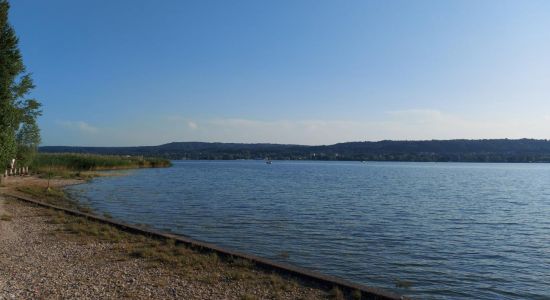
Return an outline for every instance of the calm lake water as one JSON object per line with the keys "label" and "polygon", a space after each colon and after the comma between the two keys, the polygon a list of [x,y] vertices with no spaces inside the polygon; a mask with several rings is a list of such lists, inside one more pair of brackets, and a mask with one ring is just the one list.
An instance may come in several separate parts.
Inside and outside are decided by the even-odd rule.
{"label": "calm lake water", "polygon": [[[270,165],[257,161],[175,161],[172,168],[135,170],[125,176],[97,178],[88,184],[70,187],[72,191],[98,211],[110,213],[113,217],[131,223],[146,223],[157,229],[166,230],[280,261],[288,262],[364,284],[381,287],[412,297],[426,299],[550,299],[550,164],[414,163],[305,162],[275,161]],[[396,288],[396,281],[408,281],[411,285],[407,288]]]}

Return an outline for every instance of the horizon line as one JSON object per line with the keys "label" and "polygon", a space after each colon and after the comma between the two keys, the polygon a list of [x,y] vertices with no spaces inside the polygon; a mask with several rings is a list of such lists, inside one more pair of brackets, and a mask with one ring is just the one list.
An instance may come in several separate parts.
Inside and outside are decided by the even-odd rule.
{"label": "horizon line", "polygon": [[232,144],[255,145],[275,145],[298,146],[312,147],[319,146],[330,146],[339,144],[356,143],[368,143],[391,142],[419,142],[442,141],[495,141],[499,140],[518,141],[522,140],[543,141],[550,141],[549,139],[525,138],[484,138],[472,139],[464,138],[442,139],[391,139],[373,140],[353,141],[339,142],[331,144],[316,144],[312,145],[306,144],[279,143],[261,142],[221,142],[217,141],[213,142],[205,141],[175,141],[152,145],[115,146],[103,146],[69,145],[40,145],[39,148],[48,147],[67,147],[110,148],[121,148],[144,147],[157,147],[159,146],[177,143],[192,143],[215,144]]}

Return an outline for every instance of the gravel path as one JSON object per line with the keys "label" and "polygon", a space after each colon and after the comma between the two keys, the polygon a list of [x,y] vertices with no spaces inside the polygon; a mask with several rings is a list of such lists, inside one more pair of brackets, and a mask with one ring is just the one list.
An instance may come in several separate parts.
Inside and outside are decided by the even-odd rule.
{"label": "gravel path", "polygon": [[[0,245],[2,245],[8,241],[13,240],[15,236],[14,235],[13,231],[6,221],[0,221]],[[4,291],[6,285],[5,278],[3,271],[0,275],[0,300],[2,297],[1,291]],[[4,209],[4,205],[5,199],[0,193],[0,216],[6,215],[6,211]],[[5,263],[1,255],[0,257],[0,272],[2,271],[2,267]]]}
{"label": "gravel path", "polygon": [[[15,239],[15,235],[12,228],[8,222],[0,221],[0,242],[5,241],[13,240]],[[5,207],[5,201],[4,196],[3,197],[0,193],[0,217],[5,216],[10,216],[5,210],[4,205]],[[0,283],[1,285],[1,280]]]}
{"label": "gravel path", "polygon": [[[176,268],[162,264],[153,264],[144,259],[132,258],[118,250],[115,244],[92,239],[84,240],[67,238],[59,229],[61,225],[51,223],[52,217],[50,210],[25,204],[16,200],[8,200],[0,195],[0,216],[5,215],[11,216],[11,220],[0,220],[0,299],[117,299],[122,298],[143,299],[322,299],[326,297],[325,291],[297,284],[289,284],[283,289],[247,281],[223,279],[207,280],[210,270],[193,269],[193,274],[184,274]],[[249,272],[260,274],[263,271],[253,270]]]}

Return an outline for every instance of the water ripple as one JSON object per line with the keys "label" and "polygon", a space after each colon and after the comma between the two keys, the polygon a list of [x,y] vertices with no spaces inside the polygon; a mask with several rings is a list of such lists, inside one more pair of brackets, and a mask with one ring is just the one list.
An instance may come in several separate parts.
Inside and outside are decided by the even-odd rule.
{"label": "water ripple", "polygon": [[[254,161],[187,161],[175,163],[173,168],[138,170],[127,176],[99,178],[88,184],[71,187],[72,191],[97,210],[131,223],[143,223],[162,230],[168,230],[235,249],[303,266],[366,284],[384,287],[406,295],[426,299],[550,299],[550,169],[550,165],[542,164],[376,163],[361,164],[352,162],[275,162],[269,165]],[[396,282],[404,280],[412,283],[410,288],[396,288]]]}

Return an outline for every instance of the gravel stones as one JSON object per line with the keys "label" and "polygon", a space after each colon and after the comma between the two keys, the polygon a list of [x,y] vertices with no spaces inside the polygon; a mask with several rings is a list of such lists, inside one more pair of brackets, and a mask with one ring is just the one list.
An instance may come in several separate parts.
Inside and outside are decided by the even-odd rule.
{"label": "gravel stones", "polygon": [[[70,299],[111,299],[118,298],[145,299],[326,299],[326,292],[320,289],[299,284],[286,284],[284,289],[279,288],[252,280],[230,280],[222,277],[212,277],[212,271],[198,268],[183,271],[165,264],[152,264],[143,258],[132,258],[118,249],[115,244],[92,239],[82,241],[65,237],[59,230],[61,225],[51,223],[51,213],[45,208],[37,207],[14,200],[7,200],[0,195],[0,215],[5,213],[12,216],[11,221],[0,221],[0,299],[49,299],[53,298]],[[261,276],[262,270],[251,270]],[[222,264],[221,268],[231,268]]]}

